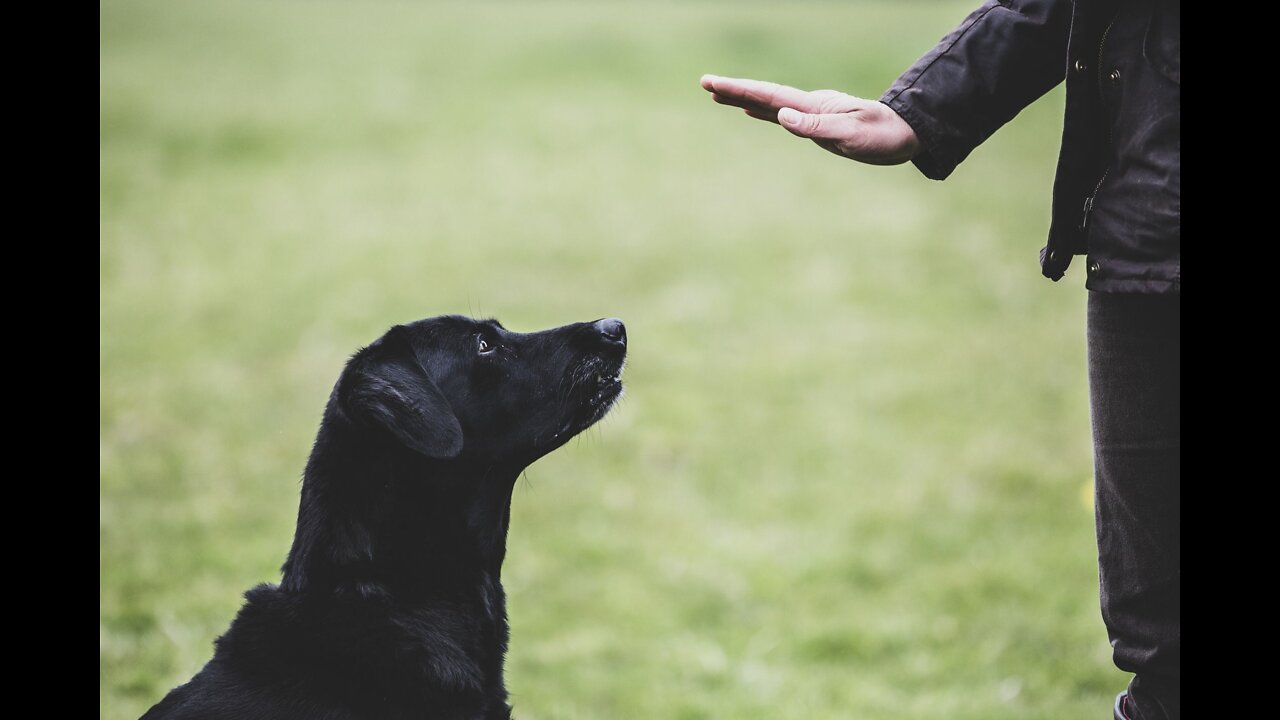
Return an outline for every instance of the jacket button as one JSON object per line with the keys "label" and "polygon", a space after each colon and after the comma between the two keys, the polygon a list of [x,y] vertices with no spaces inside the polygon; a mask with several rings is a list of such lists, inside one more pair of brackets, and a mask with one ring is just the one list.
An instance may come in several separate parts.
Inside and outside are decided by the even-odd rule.
{"label": "jacket button", "polygon": [[1074,64],[1074,68],[1077,73],[1084,73],[1087,69],[1087,65],[1082,58],[1076,60]]}
{"label": "jacket button", "polygon": [[1109,75],[1110,80],[1114,83],[1118,83],[1121,78],[1121,72],[1117,69],[1113,69]]}
{"label": "jacket button", "polygon": [[1089,265],[1088,269],[1090,273],[1097,273],[1100,269],[1100,262],[1094,261]]}

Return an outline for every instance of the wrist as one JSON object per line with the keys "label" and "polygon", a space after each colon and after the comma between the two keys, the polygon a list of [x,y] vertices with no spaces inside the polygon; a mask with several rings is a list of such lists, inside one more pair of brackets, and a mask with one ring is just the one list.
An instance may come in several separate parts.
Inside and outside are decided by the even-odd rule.
{"label": "wrist", "polygon": [[913,160],[920,153],[922,144],[918,135],[910,123],[906,120],[891,107],[883,102],[879,102],[890,134],[894,139],[892,145],[896,150],[893,154],[894,159],[901,164]]}

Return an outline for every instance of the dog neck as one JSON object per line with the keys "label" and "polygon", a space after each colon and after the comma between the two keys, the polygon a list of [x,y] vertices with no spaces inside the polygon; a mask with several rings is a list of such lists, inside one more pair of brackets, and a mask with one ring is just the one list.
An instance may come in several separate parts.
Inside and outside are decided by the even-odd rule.
{"label": "dog neck", "polygon": [[512,488],[526,464],[468,459],[435,462],[405,451],[360,452],[367,444],[321,431],[304,475],[297,527],[289,557],[283,567],[282,588],[291,591],[390,593],[405,599],[450,597],[498,585],[506,548]]}

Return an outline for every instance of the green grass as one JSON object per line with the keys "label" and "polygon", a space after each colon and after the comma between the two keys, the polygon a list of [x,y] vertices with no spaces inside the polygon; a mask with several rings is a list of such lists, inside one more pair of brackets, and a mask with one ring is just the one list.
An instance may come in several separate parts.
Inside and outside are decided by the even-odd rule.
{"label": "green grass", "polygon": [[599,428],[534,466],[517,488],[506,572],[513,632],[507,679],[521,719],[1077,718],[1103,715],[1125,678],[1112,667],[1096,600],[1080,276],[1053,285],[1038,274],[1063,99],[1056,92],[1027,110],[940,185],[909,168],[860,167],[710,101],[696,83],[704,71],[875,95],[966,13],[975,0],[907,3],[575,3],[219,2],[114,0],[102,4],[100,132],[100,706],[103,719],[131,719],[201,667],[250,585],[275,580],[291,539],[301,470],[327,394],[347,355],[394,323],[447,312],[493,315],[524,331],[613,314],[626,319],[632,344],[626,400]]}

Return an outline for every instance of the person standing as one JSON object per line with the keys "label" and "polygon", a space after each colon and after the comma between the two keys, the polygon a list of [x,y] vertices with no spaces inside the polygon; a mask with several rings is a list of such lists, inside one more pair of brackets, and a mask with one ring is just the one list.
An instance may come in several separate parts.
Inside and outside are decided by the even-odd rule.
{"label": "person standing", "polygon": [[1180,715],[1180,11],[1178,0],[987,0],[905,72],[875,102],[832,90],[806,91],[770,82],[705,75],[700,82],[717,103],[739,107],[753,118],[773,122],[835,154],[874,166],[912,162],[928,179],[944,180],[977,146],[1029,104],[1065,80],[1066,106],[1047,243],[1040,252],[1041,273],[1055,282],[1063,277],[1075,256],[1085,255],[1089,383],[1095,464],[1095,507],[1101,608],[1117,667],[1134,675],[1113,706],[1115,720],[1176,720]]}

